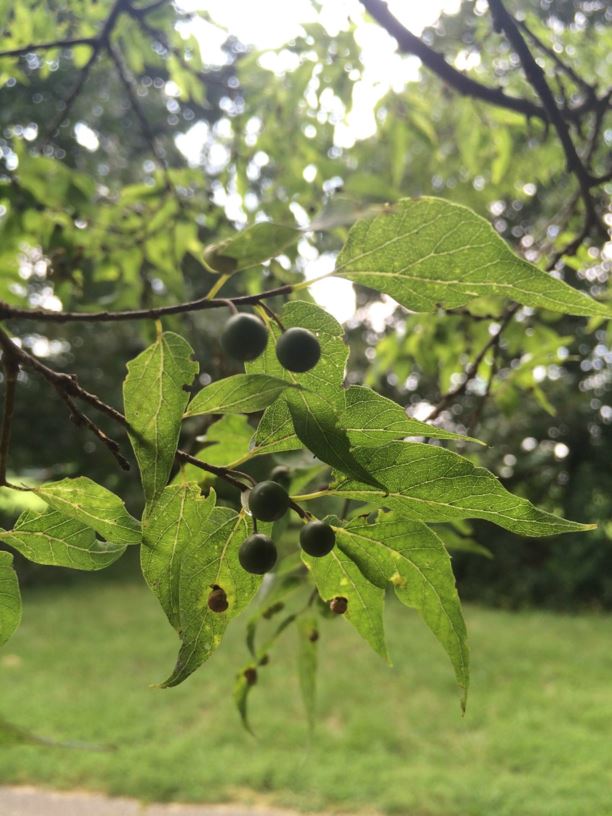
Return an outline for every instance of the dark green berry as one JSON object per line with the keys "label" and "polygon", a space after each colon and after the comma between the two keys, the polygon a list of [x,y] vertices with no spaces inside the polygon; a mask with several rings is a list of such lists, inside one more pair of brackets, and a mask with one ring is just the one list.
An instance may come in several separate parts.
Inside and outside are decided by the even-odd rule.
{"label": "dark green berry", "polygon": [[225,325],[220,340],[223,350],[234,359],[242,361],[249,361],[253,360],[262,354],[266,347],[268,338],[268,330],[262,321],[254,315],[246,313],[232,315]]}
{"label": "dark green berry", "polygon": [[315,557],[321,557],[327,555],[333,548],[335,544],[335,533],[331,526],[320,521],[316,520],[305,524],[300,531],[300,544],[303,550],[309,555]]}
{"label": "dark green berry", "polygon": [[261,575],[272,569],[277,559],[277,552],[275,544],[269,537],[262,534],[253,534],[244,541],[239,550],[239,561],[242,567],[248,572],[254,574]]}
{"label": "dark green berry", "polygon": [[255,667],[249,667],[244,670],[243,674],[247,683],[247,685],[252,686],[257,683],[257,671]]}
{"label": "dark green berry", "polygon": [[275,481],[268,480],[260,482],[254,486],[249,495],[248,501],[250,510],[255,518],[264,521],[274,521],[279,519],[287,512],[289,505],[289,497],[287,491]]}
{"label": "dark green berry", "polygon": [[276,344],[276,354],[279,361],[284,368],[290,371],[300,373],[308,371],[314,367],[320,359],[321,351],[319,342],[315,335],[307,329],[294,327],[287,330],[281,335]]}
{"label": "dark green berry", "polygon": [[286,466],[281,465],[274,467],[270,474],[269,479],[281,485],[286,489],[288,488],[291,480],[291,470]]}

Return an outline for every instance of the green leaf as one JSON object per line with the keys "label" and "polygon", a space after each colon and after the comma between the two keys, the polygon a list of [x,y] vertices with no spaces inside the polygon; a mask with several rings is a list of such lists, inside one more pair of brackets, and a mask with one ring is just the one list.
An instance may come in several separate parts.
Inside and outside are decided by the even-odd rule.
{"label": "green leaf", "polygon": [[185,418],[205,414],[232,414],[251,413],[262,410],[272,403],[286,388],[292,386],[286,380],[263,374],[239,374],[212,383],[197,393],[189,404],[185,413]]}
{"label": "green leaf", "polygon": [[346,408],[339,417],[339,424],[345,430],[352,445],[369,446],[383,445],[390,441],[406,437],[426,437],[444,439],[462,439],[481,443],[477,440],[408,417],[404,408],[394,401],[380,395],[368,388],[360,386],[352,386],[346,392]]}
{"label": "green leaf", "polygon": [[449,527],[441,526],[436,529],[437,535],[442,541],[446,549],[454,552],[455,551],[467,552],[482,556],[489,559],[493,559],[493,555],[490,549],[465,534],[461,534],[457,531]]}
{"label": "green leaf", "polygon": [[266,409],[260,421],[252,440],[252,456],[261,455],[301,449],[303,445],[295,433],[291,414],[285,397],[280,397]]}
{"label": "green leaf", "polygon": [[[252,429],[245,415],[226,415],[209,427],[205,440],[206,445],[195,454],[196,458],[214,466],[234,466],[251,458],[249,447],[252,436]],[[213,484],[217,477],[190,463],[185,463],[174,478],[172,483],[196,482],[200,484]]]}
{"label": "green leaf", "polygon": [[153,501],[166,486],[177,449],[182,416],[188,401],[188,389],[198,371],[198,365],[192,359],[193,349],[181,336],[171,332],[161,333],[155,342],[127,365],[128,373],[123,386],[125,412],[129,425],[128,432],[140,470],[146,502]]}
{"label": "green leaf", "polygon": [[298,653],[297,662],[300,690],[310,728],[314,728],[316,708],[317,646],[319,635],[316,617],[312,616],[299,617],[297,624],[298,644]]}
{"label": "green leaf", "polygon": [[[242,725],[247,732],[254,736],[254,733],[251,727],[248,716],[248,699],[251,689],[254,688],[253,684],[249,683],[243,669],[236,677],[233,690],[233,694],[234,702],[238,710]],[[255,668],[251,666],[247,668]]]}
{"label": "green leaf", "polygon": [[[308,372],[302,373],[289,372],[280,365],[276,356],[275,346],[281,331],[275,323],[269,324],[270,338],[266,349],[262,355],[255,360],[245,364],[246,371],[251,374],[266,374],[277,377],[290,383],[297,384],[324,397],[329,397],[337,401],[339,397],[339,387],[343,383],[349,350],[344,340],[344,332],[342,326],[324,310],[315,304],[299,301],[290,301],[285,303],[280,313],[281,322],[287,327],[303,327],[313,332],[319,341],[321,348],[321,357],[316,366]],[[343,405],[343,395],[339,400]]]}
{"label": "green leaf", "polygon": [[64,515],[94,529],[100,535],[108,541],[119,546],[139,544],[141,540],[140,523],[128,513],[122,500],[115,494],[88,478],[82,477],[67,478],[60,481],[45,484],[33,490],[39,496],[50,506]]}
{"label": "green leaf", "polygon": [[416,609],[449,655],[462,693],[462,707],[465,708],[469,677],[469,660],[466,631],[450,559],[442,542],[435,533],[424,524],[403,518],[395,513],[379,513],[375,522],[371,523],[362,518],[356,518],[343,527],[336,528],[338,546],[351,557],[366,578],[378,587],[384,588],[391,583],[399,600],[405,605]]}
{"label": "green leaf", "polygon": [[314,558],[302,553],[302,559],[310,571],[322,600],[329,601],[337,597],[345,597],[349,603],[344,617],[349,620],[359,633],[379,655],[389,662],[384,633],[383,611],[385,590],[369,582],[353,559],[339,547],[335,547],[328,555],[320,558]]}
{"label": "green leaf", "polygon": [[214,271],[224,274],[230,274],[241,271],[260,264],[280,254],[299,239],[301,233],[297,228],[268,222],[260,222],[223,241],[207,247],[204,256],[206,264]]}
{"label": "green leaf", "polygon": [[[311,392],[301,391],[286,396],[295,431],[298,437],[309,450],[322,461],[342,472],[364,482],[381,486],[363,466],[356,460],[351,451],[349,439],[346,433],[338,424],[338,416],[334,408],[334,403]],[[341,391],[341,398],[345,393]]]}
{"label": "green leaf", "polygon": [[[280,315],[282,322],[287,328],[300,326],[313,332],[317,337],[321,346],[321,358],[312,370],[301,374],[285,371],[276,358],[275,345],[281,331],[276,324],[270,325],[270,339],[263,355],[244,366],[249,373],[264,373],[277,377],[314,393],[328,402],[328,408],[333,405],[338,412],[345,408],[344,393],[341,387],[344,380],[348,351],[342,326],[331,316],[317,305],[300,301],[290,301],[285,304]],[[293,421],[287,402],[288,395],[296,395],[298,391],[285,391],[264,413],[253,439],[253,455],[299,449],[303,446],[294,432]]]}
{"label": "green leaf", "polygon": [[488,520],[519,535],[535,537],[594,529],[595,525],[587,525],[565,520],[553,514],[537,509],[526,499],[515,496],[507,491],[490,471],[474,465],[466,458],[437,446],[419,443],[394,442],[380,448],[353,448],[354,457],[387,489],[383,491],[349,479],[342,480],[328,492],[396,510],[404,517],[423,521],[438,522],[464,518],[479,518]]}
{"label": "green leaf", "polygon": [[93,528],[52,508],[48,508],[43,512],[25,510],[17,520],[13,529],[1,534],[2,540],[34,563],[90,571],[103,569],[118,560],[125,551],[126,546],[106,541],[99,541]]}
{"label": "green leaf", "polygon": [[[179,584],[179,609],[182,644],[174,671],[161,687],[170,687],[180,684],[208,659],[220,644],[229,621],[243,610],[254,596],[263,578],[246,572],[240,565],[238,559],[238,549],[252,530],[250,520],[230,509],[218,507],[208,518],[202,539],[195,540],[184,550],[181,564]],[[207,606],[208,596],[213,586],[219,586],[225,591],[229,606],[224,613],[213,613]]]}
{"label": "green leaf", "polygon": [[247,458],[252,434],[252,428],[245,415],[227,415],[211,425],[206,434],[205,440],[207,445],[197,456],[213,465],[226,466],[239,459]]}
{"label": "green leaf", "polygon": [[487,221],[467,208],[441,199],[424,197],[415,199],[403,199],[377,216],[360,221],[351,229],[346,243],[338,257],[335,274],[385,293],[412,311],[433,311],[439,306],[447,308],[461,307],[482,296],[500,296],[514,300],[524,305],[579,315],[612,315],[611,309],[515,255]]}
{"label": "green leaf", "polygon": [[193,482],[166,487],[155,501],[147,506],[142,522],[141,568],[145,580],[158,599],[171,624],[176,630],[180,631],[179,586],[181,561],[185,548],[202,542],[206,536],[206,523],[215,506],[215,495],[213,490],[206,499],[201,495],[199,486]]}
{"label": "green leaf", "polygon": [[8,552],[0,551],[0,646],[4,645],[12,635],[20,623],[22,611],[19,584],[13,565],[13,556]]}

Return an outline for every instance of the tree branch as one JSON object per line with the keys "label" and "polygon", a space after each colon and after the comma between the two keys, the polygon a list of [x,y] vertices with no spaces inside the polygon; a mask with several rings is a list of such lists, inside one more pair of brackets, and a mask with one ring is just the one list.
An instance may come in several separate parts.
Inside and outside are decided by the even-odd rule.
{"label": "tree branch", "polygon": [[506,312],[500,323],[498,330],[488,340],[474,359],[465,370],[462,381],[458,386],[444,394],[437,404],[426,418],[426,421],[430,421],[438,417],[443,410],[455,399],[463,394],[466,390],[469,383],[476,377],[478,369],[489,350],[494,349],[499,345],[502,334],[520,308],[520,304],[514,304],[506,310]]}
{"label": "tree branch", "polygon": [[108,43],[112,32],[120,15],[123,11],[128,0],[115,0],[113,5],[99,35],[91,42],[92,52],[87,62],[80,71],[76,84],[64,102],[62,109],[49,127],[40,145],[42,151],[65,120],[81,92],[86,82],[91,70],[104,46]]}
{"label": "tree branch", "polygon": [[0,486],[6,485],[6,473],[12,426],[12,421],[14,412],[15,394],[19,365],[11,355],[4,352],[2,357],[4,372],[4,407],[0,432]]}
{"label": "tree branch", "polygon": [[79,38],[62,40],[32,44],[11,50],[0,51],[0,58],[17,57],[24,56],[33,52],[43,50],[50,50],[58,48],[70,48],[82,45],[95,46],[98,39],[90,37]]}
{"label": "tree branch", "polygon": [[[77,426],[89,428],[111,452],[123,469],[129,469],[129,462],[120,454],[119,444],[111,438],[76,406],[73,397],[79,398],[102,411],[115,420],[125,424],[125,419],[122,414],[103,402],[95,395],[89,393],[79,385],[76,376],[56,372],[13,342],[6,332],[0,328],[0,347],[2,348],[5,367],[9,364],[15,371],[21,365],[37,372],[50,383],[70,409],[70,418]],[[6,461],[1,455],[4,438],[3,433],[0,437],[0,473],[3,477],[0,483],[4,482],[4,475],[1,471],[1,463]],[[11,415],[12,411],[7,415],[6,405],[3,420],[3,432],[7,417]],[[8,435],[5,442],[8,448]]]}
{"label": "tree branch", "polygon": [[[0,300],[0,320],[15,318],[29,320],[38,320],[54,323],[81,322],[112,322],[148,319],[155,319],[168,315],[185,313],[217,308],[228,308],[228,303],[228,299],[203,297],[195,300],[173,305],[115,312],[58,312],[42,309],[24,309],[12,306]],[[288,284],[254,295],[245,295],[236,297],[229,300],[236,307],[259,304],[260,302],[277,296],[289,294],[293,291],[293,285]]]}
{"label": "tree branch", "polygon": [[[119,444],[109,437],[88,417],[83,414],[74,403],[74,398],[81,399],[105,413],[124,428],[129,427],[126,417],[120,412],[80,386],[75,375],[60,373],[49,367],[14,343],[4,330],[0,327],[0,346],[3,352],[3,359],[11,361],[13,365],[21,364],[39,373],[58,393],[71,410],[71,420],[78,425],[83,425],[91,431],[110,449],[122,468],[129,467],[129,463],[119,452]],[[253,481],[247,474],[206,463],[183,450],[178,450],[176,456],[177,460],[191,464],[215,475],[243,491],[249,487],[235,476],[240,476],[247,482]],[[2,455],[4,440],[10,433],[10,417],[9,430],[5,431],[7,416],[12,416],[12,409],[7,415],[6,406],[6,390],[5,392],[5,409],[2,428],[0,432],[0,475],[1,463],[6,460]]]}
{"label": "tree branch", "polygon": [[[529,117],[549,122],[548,110],[532,101],[505,94],[503,90],[484,85],[456,69],[438,52],[427,45],[398,21],[391,13],[383,0],[360,0],[369,13],[397,42],[401,52],[417,56],[425,66],[434,72],[451,87],[463,95],[484,101],[495,106],[511,110]],[[569,120],[574,120],[594,107],[596,100],[586,100],[583,104],[573,109],[569,108],[562,110],[562,116]]]}
{"label": "tree branch", "polygon": [[121,54],[118,50],[114,48],[110,42],[107,42],[106,47],[111,59],[115,66],[121,82],[125,89],[131,106],[138,120],[142,134],[159,166],[164,174],[165,182],[168,189],[176,192],[169,175],[168,166],[156,143],[155,136],[152,130],[141,106],[134,86],[135,84],[133,78],[129,75]]}
{"label": "tree branch", "polygon": [[531,40],[539,49],[543,53],[549,57],[557,66],[563,72],[577,85],[583,89],[591,98],[596,97],[596,92],[594,87],[587,82],[575,72],[571,66],[566,64],[553,49],[549,47],[533,32],[530,29],[524,21],[517,20],[516,24]]}
{"label": "tree branch", "polygon": [[578,154],[569,132],[569,128],[560,111],[542,69],[532,55],[514,19],[506,10],[502,0],[487,0],[496,24],[500,30],[504,32],[508,40],[518,55],[526,77],[540,98],[548,119],[555,129],[564,151],[566,159],[567,170],[576,177],[579,184],[586,214],[585,228],[588,232],[594,226],[599,224],[599,220],[591,193],[592,179]]}

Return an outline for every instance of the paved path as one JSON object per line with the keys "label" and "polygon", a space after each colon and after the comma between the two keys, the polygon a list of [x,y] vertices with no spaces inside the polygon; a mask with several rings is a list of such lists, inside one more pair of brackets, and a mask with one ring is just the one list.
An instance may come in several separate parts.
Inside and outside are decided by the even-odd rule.
{"label": "paved path", "polygon": [[103,795],[84,792],[57,792],[31,787],[0,787],[0,816],[297,816],[292,811],[261,807],[250,807],[239,805],[163,805],[159,804],[147,805],[134,800],[123,798],[109,798]]}

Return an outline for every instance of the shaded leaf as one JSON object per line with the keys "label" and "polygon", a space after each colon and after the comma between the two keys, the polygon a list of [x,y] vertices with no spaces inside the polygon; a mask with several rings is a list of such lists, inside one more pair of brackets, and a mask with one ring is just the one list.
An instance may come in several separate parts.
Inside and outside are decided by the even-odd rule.
{"label": "shaded leaf", "polygon": [[2,540],[34,563],[83,570],[93,571],[105,568],[119,559],[125,551],[125,545],[98,540],[93,528],[52,508],[42,512],[27,510],[18,518],[13,529],[1,534]]}
{"label": "shaded leaf", "polygon": [[579,315],[611,315],[610,307],[593,299],[517,256],[486,220],[465,207],[442,199],[425,197],[413,199],[403,199],[380,215],[360,221],[351,229],[346,243],[338,257],[335,274],[385,293],[412,311],[432,311],[438,307],[453,308],[464,306],[475,298],[494,295],[512,299],[524,305]]}
{"label": "shaded leaf", "polygon": [[260,222],[242,231],[233,236],[206,248],[204,256],[206,264],[214,271],[224,274],[230,274],[244,270],[262,263],[282,253],[285,249],[298,241],[301,233],[297,228],[270,222]]}
{"label": "shaded leaf", "polygon": [[[344,408],[344,393],[341,388],[344,378],[348,352],[342,327],[335,319],[317,305],[300,301],[290,301],[284,305],[280,315],[283,323],[287,328],[298,326],[308,329],[316,335],[321,347],[321,358],[315,367],[309,371],[301,374],[288,371],[281,366],[276,357],[275,345],[281,331],[275,323],[270,326],[270,339],[263,355],[245,366],[249,373],[264,373],[281,378],[290,383],[297,384],[326,400],[339,411]],[[289,394],[298,394],[292,391],[282,395],[266,409],[253,438],[253,455],[299,449],[303,446],[294,431],[292,418],[286,398]]]}
{"label": "shaded leaf", "polygon": [[[344,430],[338,426],[338,416],[334,408],[334,402],[307,391],[299,391],[286,396],[296,434],[305,446],[322,461],[350,476],[364,482],[380,486],[380,484],[353,456],[348,436]],[[344,397],[344,390],[340,389],[340,398]]]}
{"label": "shaded leaf", "polygon": [[476,541],[476,540],[467,535],[460,534],[456,531],[447,527],[438,527],[435,532],[442,541],[447,550],[455,551],[468,552],[491,559],[494,557],[490,549]]}
{"label": "shaded leaf", "polygon": [[141,540],[140,523],[128,513],[122,500],[115,494],[88,478],[82,476],[74,478],[67,478],[60,481],[46,484],[34,489],[35,493],[41,497],[50,506],[64,515],[92,528],[106,540],[120,546],[139,544]]}
{"label": "shaded leaf", "polygon": [[285,380],[277,377],[261,374],[238,374],[212,383],[197,393],[187,407],[185,418],[205,414],[232,414],[251,413],[264,409],[274,401],[290,384]]}
{"label": "shaded leaf", "polygon": [[310,729],[314,728],[316,708],[317,649],[319,634],[316,617],[312,616],[298,618],[297,628],[298,638],[298,652],[297,663],[300,689]]}
{"label": "shaded leaf", "polygon": [[198,365],[192,359],[193,349],[181,336],[171,332],[163,332],[156,341],[127,365],[128,371],[123,387],[125,414],[130,426],[128,432],[140,470],[146,501],[151,502],[166,486],[176,453],[182,417],[189,398],[187,391],[198,371]]}
{"label": "shaded leaf", "polygon": [[280,397],[266,409],[252,438],[252,455],[261,455],[301,449],[303,445],[295,433],[291,414],[285,397]]}
{"label": "shaded leaf", "polygon": [[251,689],[254,687],[252,683],[249,683],[244,671],[241,671],[236,677],[233,690],[233,698],[240,716],[241,722],[247,732],[254,736],[248,717],[248,699]]}
{"label": "shaded leaf", "polygon": [[249,447],[252,436],[252,428],[245,415],[226,415],[209,427],[205,439],[207,445],[197,456],[214,465],[225,466],[239,459],[248,457]]}
{"label": "shaded leaf", "polygon": [[13,556],[8,552],[0,551],[0,646],[4,645],[12,635],[20,623],[22,611],[19,585],[16,573],[13,567]]}
{"label": "shaded leaf", "polygon": [[198,484],[186,483],[166,487],[155,501],[147,506],[142,522],[141,568],[145,580],[158,599],[172,626],[178,631],[180,627],[179,600],[179,585],[182,554],[188,546],[196,545],[204,539],[207,521],[215,506],[215,495],[213,490],[207,498],[202,497]]}

